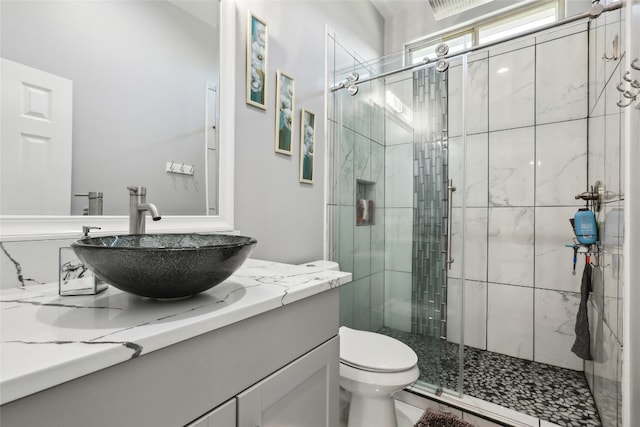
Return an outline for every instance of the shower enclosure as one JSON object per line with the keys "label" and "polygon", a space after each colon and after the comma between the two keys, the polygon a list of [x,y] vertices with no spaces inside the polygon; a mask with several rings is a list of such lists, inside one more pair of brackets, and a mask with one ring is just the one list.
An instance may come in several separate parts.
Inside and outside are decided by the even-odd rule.
{"label": "shower enclosure", "polygon": [[[571,227],[568,220],[582,204],[573,197],[588,188],[587,143],[588,118],[594,106],[590,102],[589,51],[596,26],[583,20],[441,61],[435,58],[419,67],[406,67],[413,59],[397,55],[365,62],[335,34],[329,34],[330,91],[328,117],[328,256],[353,274],[353,282],[341,289],[341,324],[394,336],[409,345],[418,353],[421,376],[413,391],[478,398],[539,419],[567,425],[602,425],[585,376],[583,360],[571,353],[576,315],[580,299],[580,274],[571,275]],[[361,221],[364,205],[373,221]]]}

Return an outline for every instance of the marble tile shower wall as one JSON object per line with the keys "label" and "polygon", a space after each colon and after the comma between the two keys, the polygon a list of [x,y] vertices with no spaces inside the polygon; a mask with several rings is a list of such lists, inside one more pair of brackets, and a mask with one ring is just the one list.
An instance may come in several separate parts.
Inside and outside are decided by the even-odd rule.
{"label": "marble tile shower wall", "polygon": [[617,36],[620,46],[624,46],[624,23],[619,10],[602,16],[593,22],[589,32],[589,154],[588,177],[591,184],[598,180],[605,184],[605,203],[598,215],[598,220],[602,258],[599,266],[594,268],[592,293],[589,306],[589,318],[591,330],[591,350],[593,361],[585,362],[585,375],[593,394],[604,427],[622,425],[621,412],[621,381],[623,333],[622,326],[623,276],[622,272],[623,264],[622,251],[624,232],[623,220],[624,194],[624,173],[622,169],[623,137],[620,132],[626,111],[615,104],[621,99],[615,85],[621,81],[624,71],[620,66],[620,60],[603,60],[603,56],[611,57],[612,45]]}
{"label": "marble tile shower wall", "polygon": [[[385,159],[384,144],[384,94],[382,82],[376,81],[359,85],[357,96],[350,96],[345,89],[330,95],[328,121],[330,135],[328,147],[328,176],[332,178],[328,186],[327,216],[328,220],[328,258],[339,262],[341,270],[352,272],[354,281],[341,289],[340,321],[344,325],[365,330],[378,330],[383,326],[384,284],[385,177],[384,172]],[[350,71],[356,70],[363,76],[372,71],[366,68],[357,54],[334,37],[329,36],[329,57],[335,65],[334,70],[344,70],[333,74],[334,83],[343,81]],[[375,203],[375,224],[356,226],[356,196],[357,182],[365,182],[372,191],[369,195]]]}
{"label": "marble tile shower wall", "polygon": [[[569,350],[575,338],[574,327],[580,299],[580,271],[574,277],[571,273],[571,250],[563,246],[573,238],[569,220],[581,205],[573,197],[587,188],[588,46],[587,25],[583,23],[552,30],[471,54],[468,59],[466,107],[466,154],[464,148],[462,113],[462,88],[463,70],[460,63],[452,63],[449,72],[449,93],[450,175],[458,189],[453,199],[453,257],[456,261],[449,275],[448,340],[460,342],[461,281],[464,261],[465,280],[464,297],[464,341],[466,345],[512,356],[581,371],[584,363]],[[462,255],[462,228],[464,223],[465,251]],[[466,164],[466,185],[463,189],[463,168]]]}

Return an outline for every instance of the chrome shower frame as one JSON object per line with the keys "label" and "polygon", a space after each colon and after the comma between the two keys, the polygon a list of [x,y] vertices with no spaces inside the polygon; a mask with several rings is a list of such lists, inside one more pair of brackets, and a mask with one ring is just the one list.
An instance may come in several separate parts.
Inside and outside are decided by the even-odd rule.
{"label": "chrome shower frame", "polygon": [[[599,17],[602,13],[620,9],[623,2],[617,2],[604,6],[600,4],[600,0],[593,0],[591,10],[577,15],[553,22],[549,24],[506,37],[458,51],[453,53],[448,53],[448,47],[445,51],[442,44],[437,47],[437,51],[444,54],[438,54],[438,62],[436,66],[439,71],[445,71],[448,67],[448,63],[446,60],[489,47],[537,33],[560,26],[585,19],[593,20]],[[365,78],[352,81],[347,76],[347,81],[339,84],[330,88],[331,93],[342,89],[347,88],[352,96],[356,94],[358,85],[389,76],[409,70],[418,69],[427,65],[431,62],[429,58],[425,57],[422,61],[393,70]]]}

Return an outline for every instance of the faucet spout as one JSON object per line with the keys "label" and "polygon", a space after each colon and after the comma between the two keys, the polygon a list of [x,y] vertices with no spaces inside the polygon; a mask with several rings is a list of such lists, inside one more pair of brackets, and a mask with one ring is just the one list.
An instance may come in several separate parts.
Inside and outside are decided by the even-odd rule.
{"label": "faucet spout", "polygon": [[142,212],[147,211],[148,211],[151,216],[153,221],[157,221],[161,220],[161,216],[157,208],[154,204],[150,203],[145,203],[138,205],[138,211]]}
{"label": "faucet spout", "polygon": [[154,204],[146,202],[146,187],[139,187],[132,186],[127,187],[130,192],[129,228],[129,234],[145,234],[145,212],[148,211],[155,222],[161,219],[160,212]]}

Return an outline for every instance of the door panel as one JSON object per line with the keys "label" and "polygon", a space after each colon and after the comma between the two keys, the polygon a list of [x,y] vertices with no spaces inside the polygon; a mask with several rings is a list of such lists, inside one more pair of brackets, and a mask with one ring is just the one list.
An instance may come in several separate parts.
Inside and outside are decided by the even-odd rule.
{"label": "door panel", "polygon": [[338,405],[339,385],[338,368],[339,346],[338,337],[334,338],[283,368],[238,396],[238,427],[283,427],[316,426],[335,427],[338,423]]}
{"label": "door panel", "polygon": [[220,406],[189,424],[185,427],[236,427],[236,399],[233,398]]}
{"label": "door panel", "polygon": [[0,160],[1,164],[0,215],[69,215],[71,199],[72,133],[72,81],[67,79],[2,58],[1,63],[2,85],[1,98],[2,122]]}

